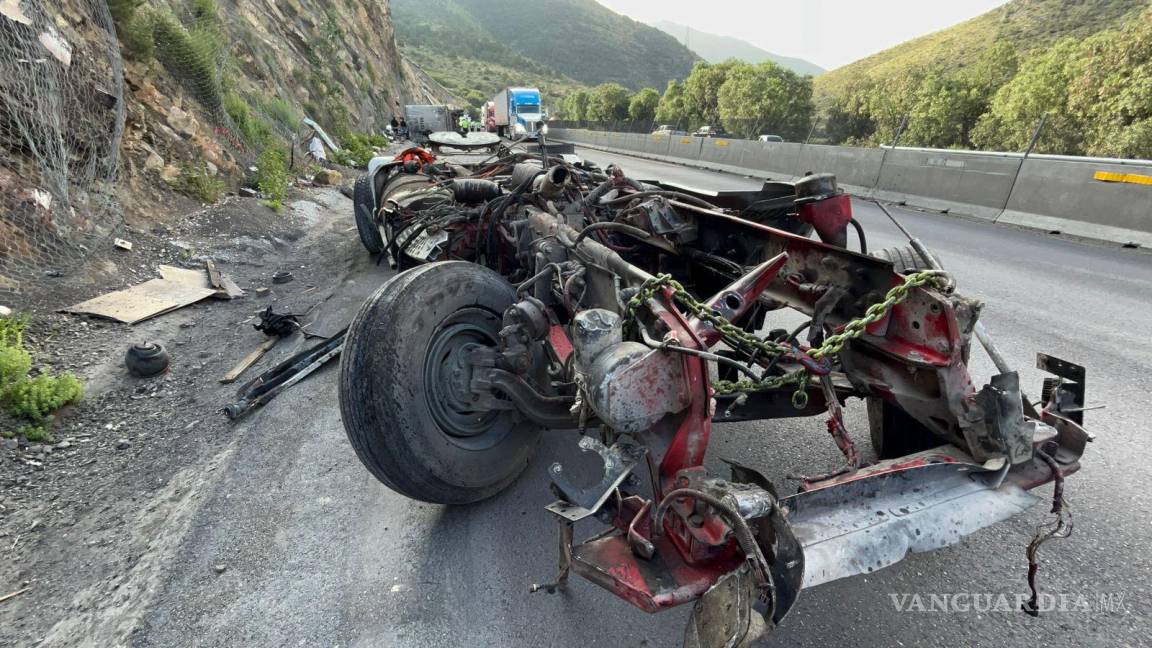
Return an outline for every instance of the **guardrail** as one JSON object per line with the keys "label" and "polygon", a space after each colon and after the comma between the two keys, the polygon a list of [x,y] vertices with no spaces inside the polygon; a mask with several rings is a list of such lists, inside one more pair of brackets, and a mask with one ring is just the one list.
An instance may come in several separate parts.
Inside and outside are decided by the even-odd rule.
{"label": "guardrail", "polygon": [[767,143],[744,140],[604,132],[575,129],[553,129],[552,138],[584,146],[685,165],[769,179],[794,179],[811,172],[834,173],[843,187],[853,194],[970,216],[989,221],[1118,243],[1152,247],[1152,161],[1012,154],[905,148],[864,148],[793,143]]}

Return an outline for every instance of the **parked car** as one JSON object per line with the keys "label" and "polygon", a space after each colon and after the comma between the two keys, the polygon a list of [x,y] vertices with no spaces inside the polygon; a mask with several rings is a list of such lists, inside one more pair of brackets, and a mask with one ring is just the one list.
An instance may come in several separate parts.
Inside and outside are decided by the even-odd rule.
{"label": "parked car", "polygon": [[703,126],[692,134],[693,137],[726,137],[727,135],[722,129],[710,126]]}
{"label": "parked car", "polygon": [[760,142],[781,142],[781,143],[785,141],[781,136],[769,134],[759,135],[758,140]]}
{"label": "parked car", "polygon": [[674,129],[673,125],[661,125],[651,133],[652,135],[673,136],[680,136],[687,135],[686,131]]}

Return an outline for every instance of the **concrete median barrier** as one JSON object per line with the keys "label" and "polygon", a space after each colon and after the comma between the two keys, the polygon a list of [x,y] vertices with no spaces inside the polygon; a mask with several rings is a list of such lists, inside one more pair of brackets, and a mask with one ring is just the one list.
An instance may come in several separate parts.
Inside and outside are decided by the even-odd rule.
{"label": "concrete median barrier", "polygon": [[1093,161],[1073,161],[1066,159],[1030,159],[1023,164],[1007,207],[997,222],[1097,239],[1152,247],[1152,161],[1145,165],[1122,164]]}
{"label": "concrete median barrier", "polygon": [[977,155],[965,152],[948,153],[929,150],[898,149],[879,154],[883,161],[883,168],[876,166],[879,176],[875,196],[886,200],[902,200],[924,207],[941,210],[956,210],[982,219],[993,220],[997,218],[1006,204],[1020,160],[1019,156],[984,154]]}

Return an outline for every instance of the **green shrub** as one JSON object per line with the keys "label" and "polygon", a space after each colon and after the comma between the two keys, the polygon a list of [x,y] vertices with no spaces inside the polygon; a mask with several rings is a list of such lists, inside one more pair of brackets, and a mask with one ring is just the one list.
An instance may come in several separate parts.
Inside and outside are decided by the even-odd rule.
{"label": "green shrub", "polygon": [[269,202],[281,203],[286,198],[289,179],[289,172],[287,160],[287,155],[283,149],[277,147],[269,146],[261,153],[256,162],[257,171],[256,182],[257,187]]}
{"label": "green shrub", "polygon": [[346,133],[341,138],[340,142],[343,148],[332,155],[333,162],[346,166],[363,169],[367,167],[368,162],[376,155],[376,149],[386,147],[389,142],[386,136],[364,134]]}
{"label": "green shrub", "polygon": [[225,111],[231,119],[245,142],[256,148],[262,148],[268,145],[274,136],[271,127],[261,119],[253,114],[247,101],[235,92],[224,95],[223,104]]}
{"label": "green shrub", "polygon": [[173,76],[180,80],[204,107],[217,115],[222,108],[222,82],[220,72],[220,58],[223,52],[222,39],[216,26],[195,27],[191,32],[169,11],[155,11],[152,20],[156,57]]}
{"label": "green shrub", "polygon": [[43,420],[45,416],[65,405],[80,400],[83,394],[83,386],[79,379],[70,373],[61,376],[40,375],[34,378],[27,378],[18,382],[4,393],[4,409],[8,414],[37,423]]}
{"label": "green shrub", "polygon": [[48,374],[42,374],[30,379],[28,373],[31,369],[31,355],[24,346],[23,332],[27,322],[24,318],[0,317],[0,406],[6,414],[27,422],[16,431],[31,441],[47,440],[51,438],[46,422],[48,416],[63,406],[80,400],[83,396],[83,386],[80,380],[71,374],[56,377]]}
{"label": "green shrub", "polygon": [[259,109],[276,122],[289,131],[295,130],[300,121],[299,113],[286,101],[278,97],[267,98],[259,97],[257,99]]}
{"label": "green shrub", "polygon": [[174,189],[204,204],[213,204],[221,197],[225,189],[225,183],[209,174],[206,168],[196,167],[186,163],[180,166],[180,175],[170,183]]}
{"label": "green shrub", "polygon": [[152,15],[149,7],[145,6],[145,0],[109,0],[109,8],[113,18],[118,36],[128,52],[132,54],[141,61],[150,61],[154,53],[154,43]]}

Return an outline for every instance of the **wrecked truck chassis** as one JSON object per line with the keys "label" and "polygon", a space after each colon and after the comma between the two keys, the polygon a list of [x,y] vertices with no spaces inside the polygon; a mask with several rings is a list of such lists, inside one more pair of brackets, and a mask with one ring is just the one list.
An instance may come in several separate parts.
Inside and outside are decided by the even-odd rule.
{"label": "wrecked truck chassis", "polygon": [[[743,646],[782,622],[803,588],[887,567],[909,554],[953,545],[965,535],[1015,516],[1037,501],[1028,491],[1076,472],[1088,435],[1082,428],[1083,368],[1043,355],[1037,365],[1057,376],[1046,383],[1039,410],[1023,396],[1015,372],[1002,372],[978,390],[967,371],[967,360],[982,304],[955,293],[953,281],[939,271],[893,267],[892,261],[846,249],[851,206],[830,177],[770,188],[743,203],[785,207],[753,219],[736,197],[628,181],[621,174],[589,175],[556,163],[527,176],[518,168],[473,216],[441,220],[459,228],[438,254],[470,254],[504,278],[488,278],[477,265],[442,261],[403,272],[377,293],[352,324],[342,366],[341,405],[350,439],[362,460],[386,485],[414,498],[458,504],[498,493],[524,466],[519,454],[500,484],[479,486],[461,456],[428,451],[425,442],[479,445],[488,432],[456,428],[441,412],[439,428],[420,422],[445,406],[504,433],[491,444],[505,444],[523,429],[581,429],[580,449],[598,454],[604,468],[598,478],[574,478],[558,463],[549,468],[560,541],[560,572],[552,582],[532,586],[533,592],[564,590],[573,571],[649,613],[693,602],[685,646]],[[821,415],[846,464],[826,474],[803,477],[797,493],[784,497],[762,474],[733,460],[727,477],[709,475],[703,464],[714,422]],[[380,340],[378,322],[385,317],[410,318],[431,329],[427,354],[410,357],[436,385],[383,408],[402,377],[372,374],[371,355],[400,340]],[[868,399],[877,463],[863,462],[844,426],[841,407],[849,396]],[[812,317],[807,344],[793,334],[757,335],[762,318],[784,307]],[[375,213],[383,238],[394,235],[413,201],[391,195]],[[608,528],[583,542],[574,541],[574,524],[594,517]],[[674,269],[702,298],[659,270]],[[487,315],[473,309],[491,295],[495,304]],[[406,311],[419,302],[429,311],[418,317]],[[474,297],[452,297],[453,282]],[[498,281],[514,283],[498,299]],[[606,200],[601,189],[610,184],[617,195]],[[464,330],[445,342],[438,332]],[[433,260],[422,246],[417,264]],[[535,443],[529,433],[517,450]],[[385,415],[403,419],[383,426]]]}

